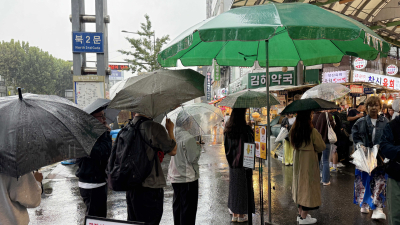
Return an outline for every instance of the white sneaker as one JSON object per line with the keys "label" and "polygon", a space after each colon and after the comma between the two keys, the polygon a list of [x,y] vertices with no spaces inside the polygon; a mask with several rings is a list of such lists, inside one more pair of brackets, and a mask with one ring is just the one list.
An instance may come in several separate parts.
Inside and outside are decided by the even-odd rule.
{"label": "white sneaker", "polygon": [[374,219],[381,219],[386,220],[386,216],[383,212],[383,209],[381,208],[375,208],[377,209],[373,210],[373,213],[371,218]]}
{"label": "white sneaker", "polygon": [[327,183],[323,183],[323,186],[328,186],[332,183],[329,182]]}
{"label": "white sneaker", "polygon": [[[300,215],[297,215],[297,223],[300,219]],[[311,217],[311,215],[309,214],[307,214],[307,217]]]}
{"label": "white sneaker", "polygon": [[241,223],[242,222],[247,222],[248,220],[247,216],[245,214],[243,218],[239,217],[238,216],[237,222]]}
{"label": "white sneaker", "polygon": [[365,206],[361,207],[361,211],[360,209],[361,213],[368,214],[369,212],[369,207],[368,206],[364,207]]}
{"label": "white sneaker", "polygon": [[309,215],[307,215],[307,217],[305,219],[299,218],[299,224],[315,224],[317,221],[317,219],[313,218]]}
{"label": "white sneaker", "polygon": [[232,216],[232,220],[230,221],[235,222],[237,222],[238,221],[238,217],[236,217]]}
{"label": "white sneaker", "polygon": [[337,165],[337,167],[345,167],[345,165],[339,162]]}

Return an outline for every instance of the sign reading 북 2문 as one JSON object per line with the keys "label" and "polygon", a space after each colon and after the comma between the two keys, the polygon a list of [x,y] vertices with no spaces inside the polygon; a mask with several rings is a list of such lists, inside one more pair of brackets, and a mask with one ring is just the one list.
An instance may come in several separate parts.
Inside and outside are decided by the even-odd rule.
{"label": "sign reading \ubd81 2\ubb38", "polygon": [[244,143],[244,148],[243,163],[243,167],[254,169],[255,159],[255,144],[251,143]]}
{"label": "sign reading \ubd81 2\ubb38", "polygon": [[102,53],[104,52],[103,33],[89,32],[73,32],[72,34],[73,52],[80,53]]}

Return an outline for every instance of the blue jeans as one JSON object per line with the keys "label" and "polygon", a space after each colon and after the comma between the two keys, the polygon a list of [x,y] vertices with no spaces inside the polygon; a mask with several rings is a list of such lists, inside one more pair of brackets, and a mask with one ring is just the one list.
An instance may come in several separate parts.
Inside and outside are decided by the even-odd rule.
{"label": "blue jeans", "polygon": [[324,183],[328,183],[330,180],[330,168],[329,163],[330,149],[331,145],[327,143],[326,144],[326,148],[322,153],[322,158],[320,164],[320,170],[322,173],[322,182]]}

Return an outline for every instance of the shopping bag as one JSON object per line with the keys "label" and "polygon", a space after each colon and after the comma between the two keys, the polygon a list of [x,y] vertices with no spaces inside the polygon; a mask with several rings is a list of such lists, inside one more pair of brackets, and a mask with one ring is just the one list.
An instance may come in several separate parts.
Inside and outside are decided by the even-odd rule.
{"label": "shopping bag", "polygon": [[370,174],[377,166],[377,158],[376,158],[378,153],[379,145],[375,145],[371,148],[363,146],[358,144],[356,147],[356,151],[350,156],[354,159],[350,162],[353,163],[356,167],[356,168],[362,171],[364,171]]}
{"label": "shopping bag", "polygon": [[333,144],[337,142],[337,137],[329,121],[328,114],[329,113],[325,113],[328,127],[328,137],[329,143]]}
{"label": "shopping bag", "polygon": [[288,132],[287,128],[283,127],[282,126],[280,132],[275,140],[275,144],[276,142],[280,142],[282,141],[287,137],[289,132]]}

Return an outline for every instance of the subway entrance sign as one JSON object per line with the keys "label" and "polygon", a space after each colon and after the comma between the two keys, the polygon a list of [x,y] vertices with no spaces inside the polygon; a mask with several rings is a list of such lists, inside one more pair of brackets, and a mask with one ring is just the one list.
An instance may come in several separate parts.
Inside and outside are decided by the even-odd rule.
{"label": "subway entrance sign", "polygon": [[103,33],[95,32],[73,32],[72,34],[73,52],[76,53],[104,53]]}

